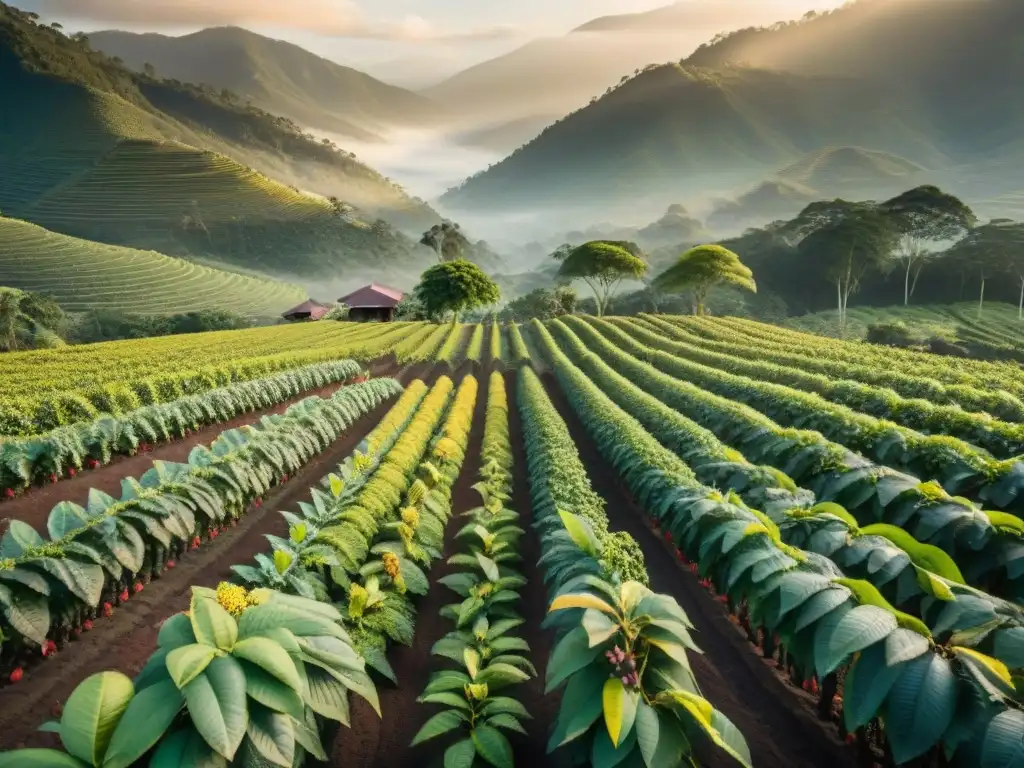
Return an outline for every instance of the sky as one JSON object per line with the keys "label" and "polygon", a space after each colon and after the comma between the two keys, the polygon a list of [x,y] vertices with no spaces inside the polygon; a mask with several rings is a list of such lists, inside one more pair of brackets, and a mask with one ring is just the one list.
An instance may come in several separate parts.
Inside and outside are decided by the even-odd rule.
{"label": "sky", "polygon": [[[15,6],[39,13],[48,21],[61,21],[71,32],[113,28],[181,34],[207,26],[238,25],[281,39],[286,39],[342,63],[443,66],[455,69],[506,52],[537,36],[560,35],[598,16],[645,11],[669,4],[670,0],[518,0],[509,3],[496,0],[12,0]],[[693,4],[722,7],[721,30],[744,26],[744,8],[778,7],[779,19],[792,18],[812,9],[835,7],[842,0],[682,0]]]}

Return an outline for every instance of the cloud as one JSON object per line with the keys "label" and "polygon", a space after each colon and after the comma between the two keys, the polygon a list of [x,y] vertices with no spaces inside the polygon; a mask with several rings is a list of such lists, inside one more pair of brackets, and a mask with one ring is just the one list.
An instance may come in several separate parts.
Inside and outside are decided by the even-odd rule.
{"label": "cloud", "polygon": [[273,27],[308,32],[325,36],[417,42],[464,41],[498,39],[517,35],[520,29],[510,26],[495,26],[461,32],[447,32],[439,29],[420,16],[411,15],[398,22],[370,20],[352,0],[40,0],[37,4],[41,13],[75,18],[103,24],[144,26],[151,28],[237,25]]}

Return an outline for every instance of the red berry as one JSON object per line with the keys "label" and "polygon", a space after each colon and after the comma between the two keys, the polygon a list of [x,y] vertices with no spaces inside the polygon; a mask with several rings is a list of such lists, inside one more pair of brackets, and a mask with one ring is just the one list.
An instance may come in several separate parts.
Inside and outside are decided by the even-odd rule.
{"label": "red berry", "polygon": [[45,658],[49,656],[56,652],[57,648],[55,643],[51,640],[47,640],[42,647],[42,654]]}
{"label": "red berry", "polygon": [[57,718],[61,718],[63,711],[63,705],[59,702],[55,702],[51,708],[51,713],[52,717]]}
{"label": "red berry", "polygon": [[125,587],[119,595],[119,602],[126,602],[129,598],[129,591]]}
{"label": "red berry", "polygon": [[52,473],[49,477],[51,483],[56,483],[58,480],[58,476],[54,473]]}
{"label": "red berry", "polygon": [[112,606],[110,602],[105,602],[102,607],[102,612],[104,616],[108,617],[112,615]]}
{"label": "red berry", "polygon": [[168,568],[174,568],[176,564],[177,563],[173,560],[168,560],[166,564],[167,569]]}
{"label": "red berry", "polygon": [[23,669],[19,667],[13,670],[9,678],[11,683],[16,683],[22,680],[24,674]]}
{"label": "red berry", "polygon": [[135,582],[133,586],[133,592],[137,594],[143,590],[143,584],[140,582]]}
{"label": "red berry", "polygon": [[5,489],[5,496],[8,498],[12,498],[15,496],[15,492],[12,488],[9,488]]}
{"label": "red berry", "polygon": [[69,476],[74,477],[76,476],[76,469],[73,467],[69,467],[67,471],[68,471]]}
{"label": "red berry", "polygon": [[93,623],[92,621],[87,619],[83,623],[82,627],[84,631],[88,631],[92,629],[93,627]]}

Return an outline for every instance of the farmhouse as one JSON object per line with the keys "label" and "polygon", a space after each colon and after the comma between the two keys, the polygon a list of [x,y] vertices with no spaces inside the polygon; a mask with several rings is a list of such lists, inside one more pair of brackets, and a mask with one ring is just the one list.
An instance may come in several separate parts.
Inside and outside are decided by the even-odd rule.
{"label": "farmhouse", "polygon": [[298,321],[319,320],[330,310],[330,306],[322,304],[310,299],[301,304],[283,313],[282,316],[285,320],[292,321]]}
{"label": "farmhouse", "polygon": [[401,291],[378,284],[371,283],[337,300],[350,308],[349,321],[381,321],[385,322],[393,320],[395,308],[404,295]]}

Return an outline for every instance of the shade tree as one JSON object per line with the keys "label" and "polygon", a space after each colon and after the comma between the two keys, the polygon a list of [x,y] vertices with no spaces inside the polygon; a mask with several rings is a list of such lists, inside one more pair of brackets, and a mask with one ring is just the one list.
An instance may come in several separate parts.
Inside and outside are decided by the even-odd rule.
{"label": "shade tree", "polygon": [[983,311],[986,285],[988,280],[1001,275],[1015,275],[1020,282],[1021,292],[1018,306],[1019,316],[1024,312],[1024,245],[1024,224],[1009,219],[999,218],[974,228],[947,252],[947,256],[953,264],[979,278],[979,297],[978,310],[979,314]]}
{"label": "shade tree", "polygon": [[753,274],[742,262],[736,253],[720,245],[702,245],[693,248],[682,254],[675,263],[657,277],[651,285],[655,290],[667,293],[677,293],[688,291],[692,294],[694,314],[703,316],[709,290],[718,285],[731,285],[755,293],[757,289]]}
{"label": "shade tree", "polygon": [[956,196],[946,193],[933,185],[923,185],[907,191],[881,204],[880,210],[890,218],[900,236],[892,255],[895,262],[902,266],[904,283],[904,305],[908,305],[923,268],[938,255],[937,246],[943,242],[957,241],[965,235],[977,221],[972,209]]}
{"label": "shade tree", "polygon": [[421,236],[420,243],[434,250],[438,257],[439,261],[451,261],[460,259],[467,254],[471,247],[471,243],[462,231],[459,224],[447,221],[434,225]]}
{"label": "shade tree", "polygon": [[623,241],[591,241],[564,253],[557,276],[568,281],[581,280],[589,286],[594,293],[598,316],[602,316],[607,309],[610,299],[624,279],[642,279],[648,266],[642,250],[634,243]]}
{"label": "shade tree", "polygon": [[427,269],[422,275],[419,283],[414,291],[414,295],[428,317],[436,319],[452,313],[457,322],[460,312],[494,304],[500,300],[500,290],[497,284],[475,264],[462,258],[450,261],[444,261]]}

